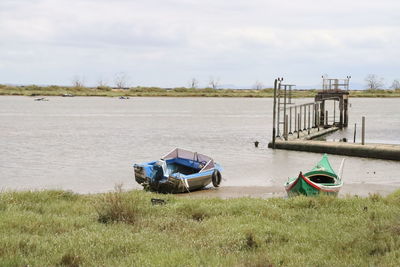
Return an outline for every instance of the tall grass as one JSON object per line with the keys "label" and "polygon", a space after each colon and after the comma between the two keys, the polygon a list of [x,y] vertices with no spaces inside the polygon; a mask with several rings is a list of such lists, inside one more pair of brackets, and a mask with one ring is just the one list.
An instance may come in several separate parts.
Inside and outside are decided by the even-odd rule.
{"label": "tall grass", "polygon": [[[0,266],[208,266],[398,266],[400,255],[400,190],[387,197],[372,195],[366,198],[350,197],[338,199],[326,196],[311,198],[301,196],[289,199],[259,199],[245,198],[225,200],[217,199],[195,199],[137,191],[124,192],[119,187],[115,192],[91,195],[79,195],[62,191],[20,192],[4,192],[0,194]],[[152,205],[152,197],[165,200],[166,205]]]}

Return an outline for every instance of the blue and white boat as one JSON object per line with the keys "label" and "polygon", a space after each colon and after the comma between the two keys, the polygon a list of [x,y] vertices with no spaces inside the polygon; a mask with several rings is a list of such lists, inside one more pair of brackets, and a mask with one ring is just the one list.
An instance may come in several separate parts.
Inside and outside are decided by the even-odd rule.
{"label": "blue and white boat", "polygon": [[135,180],[145,188],[154,191],[164,193],[181,193],[196,190],[203,188],[211,183],[216,187],[220,185],[222,177],[221,175],[222,167],[218,164],[210,157],[196,152],[192,152],[184,149],[176,148],[164,156],[160,160],[139,164],[134,164]]}

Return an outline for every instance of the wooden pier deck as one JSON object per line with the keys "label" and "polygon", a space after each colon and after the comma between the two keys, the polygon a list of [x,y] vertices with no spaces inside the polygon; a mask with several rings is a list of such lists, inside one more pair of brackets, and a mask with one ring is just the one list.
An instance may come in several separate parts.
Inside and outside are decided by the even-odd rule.
{"label": "wooden pier deck", "polygon": [[[287,138],[289,141],[300,140],[310,140],[329,134],[334,132],[340,129],[339,127],[333,126],[325,129],[323,128],[317,128],[317,127],[300,131],[299,132],[289,133]],[[284,138],[277,138],[277,140],[284,140]]]}

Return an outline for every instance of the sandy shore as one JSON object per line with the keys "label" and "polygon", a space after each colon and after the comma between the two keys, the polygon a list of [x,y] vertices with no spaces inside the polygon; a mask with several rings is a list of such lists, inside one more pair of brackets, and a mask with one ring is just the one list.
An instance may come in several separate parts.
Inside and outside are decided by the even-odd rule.
{"label": "sandy shore", "polygon": [[[193,192],[181,194],[177,194],[177,196],[199,198],[206,198],[215,197],[224,199],[244,197],[265,198],[270,198],[275,197],[282,198],[287,196],[283,186],[251,186],[247,187],[237,186],[222,186],[218,188],[210,188]],[[380,194],[381,196],[385,196],[395,191],[400,188],[400,186],[396,186],[375,184],[367,184],[345,184],[339,193],[339,197],[352,196],[356,195],[362,197],[366,197],[371,194]]]}

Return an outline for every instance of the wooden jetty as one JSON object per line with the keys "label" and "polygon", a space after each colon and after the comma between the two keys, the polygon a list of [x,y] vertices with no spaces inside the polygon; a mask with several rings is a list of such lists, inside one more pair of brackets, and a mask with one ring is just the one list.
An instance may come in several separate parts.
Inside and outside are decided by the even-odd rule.
{"label": "wooden jetty", "polygon": [[[268,143],[269,148],[333,154],[361,157],[394,160],[400,160],[400,145],[378,144],[365,144],[365,117],[362,118],[362,140],[361,144],[342,142],[314,141],[313,139],[326,135],[348,126],[349,82],[351,77],[347,75],[346,79],[328,79],[323,76],[323,88],[315,97],[314,102],[292,106],[291,92],[293,85],[282,84],[283,78],[279,78],[275,80],[274,89],[273,128],[272,142]],[[333,101],[333,110],[328,110],[326,102]],[[338,107],[338,119],[336,119],[336,107]]]}
{"label": "wooden jetty", "polygon": [[275,143],[275,149],[280,149],[300,151],[320,153],[324,153],[341,155],[370,158],[392,160],[400,160],[400,145],[380,144],[365,144],[365,145],[354,143],[338,142],[322,141],[304,140],[300,140],[282,141],[280,140]]}

